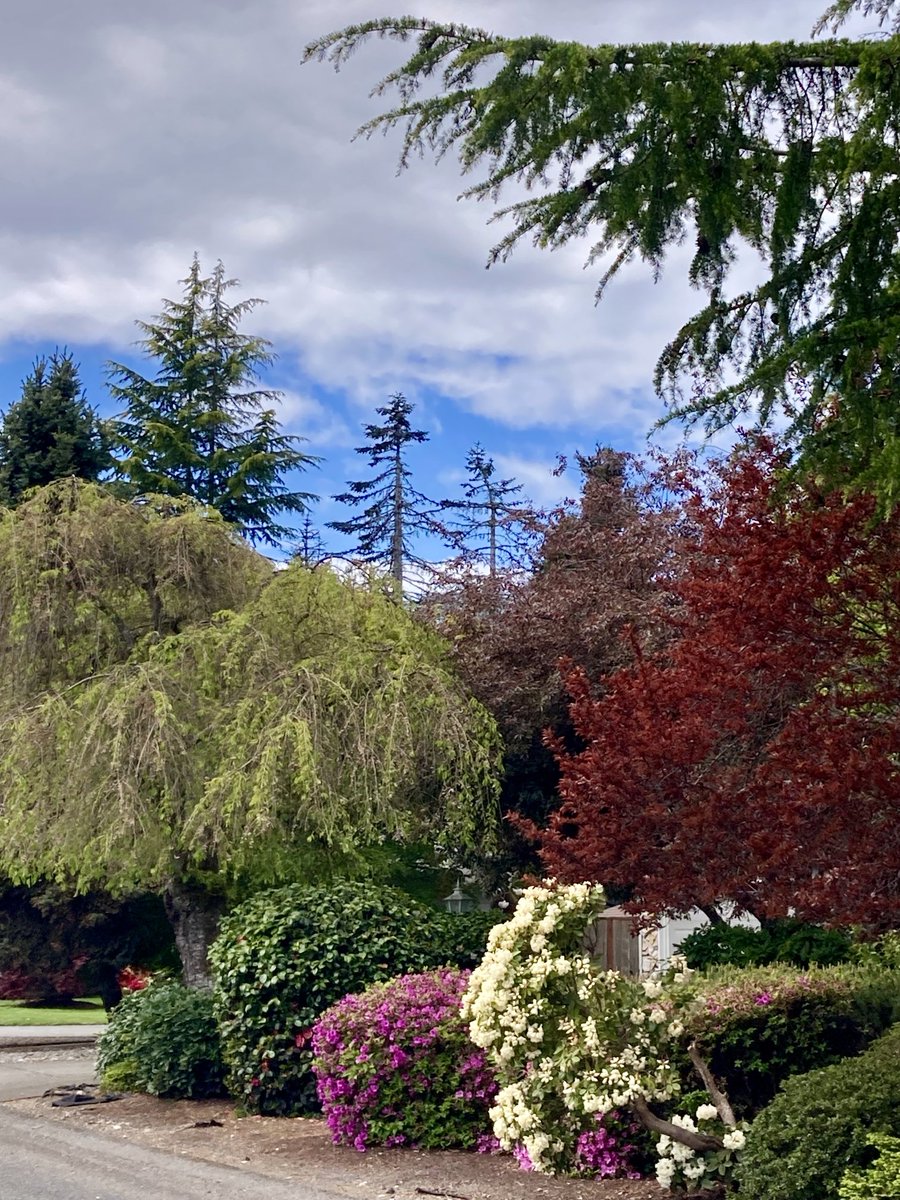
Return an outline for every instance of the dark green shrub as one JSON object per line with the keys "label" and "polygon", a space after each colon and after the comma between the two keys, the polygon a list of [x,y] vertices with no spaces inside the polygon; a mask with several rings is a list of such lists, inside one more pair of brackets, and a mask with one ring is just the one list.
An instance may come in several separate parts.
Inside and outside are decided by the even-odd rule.
{"label": "dark green shrub", "polygon": [[201,1098],[222,1094],[224,1073],[218,1031],[213,1011],[212,998],[208,993],[186,988],[177,983],[164,981],[127,995],[113,1011],[109,1024],[98,1045],[98,1065],[104,1085],[111,1089],[129,1088],[168,1098]]}
{"label": "dark green shrub", "polygon": [[779,962],[804,968],[814,965],[826,966],[847,962],[853,957],[851,936],[844,930],[830,929],[786,919],[774,922],[764,928],[754,929],[736,925],[708,925],[691,933],[678,947],[692,969],[701,970],[723,965],[746,966],[763,965]]}
{"label": "dark green shrub", "polygon": [[341,997],[398,975],[448,966],[469,967],[482,956],[491,918],[480,913],[456,917],[427,908],[394,889],[349,882],[331,886],[292,886],[258,894],[227,917],[210,955],[216,977],[216,1004],[230,1091],[247,1111],[285,1116],[317,1108],[311,1064],[310,1037],[314,1020]]}
{"label": "dark green shrub", "polygon": [[870,1165],[875,1154],[866,1141],[870,1134],[900,1134],[900,1027],[895,1027],[858,1057],[785,1081],[782,1092],[754,1121],[737,1173],[740,1200],[838,1200],[842,1177],[847,1169]]}
{"label": "dark green shrub", "polygon": [[702,1007],[689,1021],[688,1036],[695,1040],[714,1074],[723,1081],[730,1100],[742,1117],[751,1118],[771,1101],[783,1080],[857,1054],[900,1018],[900,981],[893,971],[847,967],[811,969],[802,973],[781,964],[763,968],[725,969],[710,974]]}

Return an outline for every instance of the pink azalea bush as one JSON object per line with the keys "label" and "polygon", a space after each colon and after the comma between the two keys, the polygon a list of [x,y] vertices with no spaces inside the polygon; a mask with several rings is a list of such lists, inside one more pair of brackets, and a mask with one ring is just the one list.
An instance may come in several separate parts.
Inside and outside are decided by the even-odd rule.
{"label": "pink azalea bush", "polygon": [[348,1144],[361,1151],[372,1145],[414,1145],[426,1148],[483,1147],[491,1126],[487,1111],[498,1089],[484,1053],[472,1044],[459,1009],[470,973],[451,968],[427,973],[401,976],[340,1000],[321,1016],[312,1029],[313,1065],[321,1104],[335,1144]]}

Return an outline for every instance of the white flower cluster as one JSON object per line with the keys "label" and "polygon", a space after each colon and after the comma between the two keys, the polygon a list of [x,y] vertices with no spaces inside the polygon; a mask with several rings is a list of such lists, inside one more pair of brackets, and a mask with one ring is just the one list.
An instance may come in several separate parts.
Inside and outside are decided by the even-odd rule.
{"label": "white flower cluster", "polygon": [[[511,919],[491,931],[486,955],[471,977],[462,1007],[474,1043],[488,1051],[502,1085],[491,1112],[495,1135],[505,1149],[523,1145],[537,1171],[566,1170],[586,1116],[625,1106],[639,1095],[653,1101],[668,1098],[677,1088],[665,1046],[682,1028],[661,999],[661,984],[643,984],[602,968],[583,952],[584,933],[606,905],[602,889],[595,885],[530,887],[523,894]],[[648,1010],[649,997],[657,1001]]]}
{"label": "white flower cluster", "polygon": [[[656,1146],[658,1158],[655,1170],[657,1181],[664,1188],[671,1189],[675,1183],[686,1186],[688,1190],[710,1187],[722,1180],[721,1166],[732,1167],[735,1153],[744,1147],[746,1139],[742,1129],[736,1128],[723,1133],[722,1139],[725,1149],[703,1153],[698,1152],[664,1134],[659,1139]],[[718,1121],[718,1111],[713,1104],[701,1104],[696,1111],[696,1120],[689,1115],[676,1115],[671,1118],[672,1124],[696,1133],[704,1123]]]}

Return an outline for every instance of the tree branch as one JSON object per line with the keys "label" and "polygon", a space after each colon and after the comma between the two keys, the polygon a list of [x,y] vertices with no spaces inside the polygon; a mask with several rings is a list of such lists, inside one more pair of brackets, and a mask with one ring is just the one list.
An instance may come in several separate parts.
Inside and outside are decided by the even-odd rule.
{"label": "tree branch", "polygon": [[726,1095],[719,1087],[709,1067],[701,1056],[696,1042],[692,1042],[688,1048],[689,1058],[700,1076],[716,1108],[720,1118],[726,1126],[735,1127],[737,1123],[734,1112]]}
{"label": "tree branch", "polygon": [[635,1114],[644,1126],[650,1131],[668,1135],[671,1139],[699,1152],[714,1151],[724,1149],[724,1143],[714,1136],[695,1132],[674,1124],[656,1115],[642,1097],[638,1097],[630,1103]]}

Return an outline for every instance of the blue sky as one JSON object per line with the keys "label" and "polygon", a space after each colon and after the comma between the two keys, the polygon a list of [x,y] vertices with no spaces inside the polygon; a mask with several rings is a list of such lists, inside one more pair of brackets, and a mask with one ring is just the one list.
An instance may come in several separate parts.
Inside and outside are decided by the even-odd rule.
{"label": "blue sky", "polygon": [[[280,415],[286,430],[303,436],[324,462],[301,485],[322,495],[317,521],[346,516],[328,498],[367,470],[352,448],[389,394],[401,390],[417,405],[415,417],[432,441],[412,452],[418,486],[430,495],[454,495],[468,448],[477,440],[538,504],[552,504],[577,485],[551,474],[557,456],[603,444],[639,450],[662,407],[649,386],[654,362],[666,340],[697,305],[677,256],[657,286],[639,264],[627,270],[596,309],[592,297],[601,268],[583,269],[586,245],[549,254],[523,246],[508,264],[484,271],[489,249],[503,235],[485,206],[455,199],[462,187],[453,161],[416,163],[398,178],[396,138],[350,143],[354,129],[379,110],[368,89],[399,59],[400,47],[375,44],[358,54],[338,77],[326,65],[299,66],[305,42],[329,30],[392,11],[387,0],[158,0],[150,6],[129,0],[6,0],[0,63],[0,149],[7,176],[0,198],[0,407],[13,402],[35,355],[66,345],[80,362],[89,401],[105,415],[112,412],[103,384],[103,362],[132,356],[136,318],[151,319],[164,296],[175,297],[195,249],[208,269],[219,257],[243,285],[232,294],[267,299],[244,328],[270,338],[279,356],[270,381],[285,392]],[[587,41],[805,39],[824,0],[759,0],[753,6],[698,0],[404,0],[398,9],[515,34],[535,31]]]}

